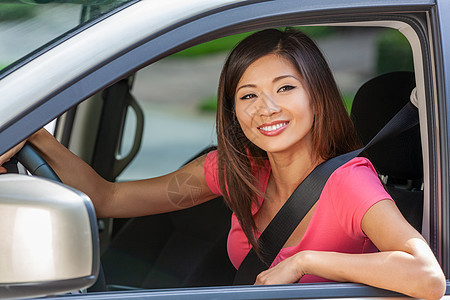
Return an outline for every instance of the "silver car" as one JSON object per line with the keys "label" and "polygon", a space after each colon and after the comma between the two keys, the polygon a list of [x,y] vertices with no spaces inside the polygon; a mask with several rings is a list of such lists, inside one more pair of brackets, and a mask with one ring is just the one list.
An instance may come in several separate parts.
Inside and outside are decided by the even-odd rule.
{"label": "silver car", "polygon": [[[63,144],[87,162],[106,179],[113,181],[157,176],[173,170],[214,145],[214,113],[196,111],[199,100],[214,94],[225,53],[220,52],[202,60],[195,57],[187,63],[172,55],[200,44],[271,27],[300,26],[314,37],[314,30],[332,30],[335,39],[317,38],[317,43],[323,49],[345,98],[357,99],[359,86],[383,71],[372,65],[379,34],[388,31],[399,35],[405,40],[410,52],[399,55],[409,57],[408,73],[414,84],[413,100],[419,111],[420,127],[398,148],[384,153],[377,168],[386,185],[416,201],[399,202],[404,215],[426,238],[448,278],[450,274],[450,43],[450,2],[446,0],[275,0],[191,0],[187,1],[131,0],[42,1],[30,0],[45,14],[62,14],[64,21],[60,30],[39,40],[36,45],[24,42],[22,52],[0,71],[0,153],[4,153],[42,127],[46,125]],[[0,175],[0,298],[51,296],[75,299],[123,298],[230,299],[302,299],[407,297],[393,292],[353,283],[300,284],[267,286],[233,286],[234,269],[226,256],[226,240],[231,213],[220,199],[179,212],[131,219],[97,219],[90,200],[82,193],[56,182],[57,178],[37,172],[46,163],[32,154],[22,153],[21,163],[12,174]],[[355,122],[375,133],[379,130],[369,118],[389,120],[398,110],[393,99],[362,116]],[[23,165],[32,173],[43,174],[51,180],[28,175]],[[404,66],[390,66],[393,73],[405,72]],[[412,168],[415,175],[396,175]],[[396,154],[408,159],[402,165]],[[394,164],[400,172],[389,173]],[[0,10],[7,1],[0,1]]]}

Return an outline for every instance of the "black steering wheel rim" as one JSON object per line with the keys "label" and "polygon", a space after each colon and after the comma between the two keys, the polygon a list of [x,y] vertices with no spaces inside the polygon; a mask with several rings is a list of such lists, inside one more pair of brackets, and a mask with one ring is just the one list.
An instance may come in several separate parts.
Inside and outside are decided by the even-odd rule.
{"label": "black steering wheel rim", "polygon": [[41,177],[52,180],[58,182],[62,182],[61,180],[52,168],[47,163],[35,149],[27,142],[23,147],[15,156],[18,161],[33,175]]}

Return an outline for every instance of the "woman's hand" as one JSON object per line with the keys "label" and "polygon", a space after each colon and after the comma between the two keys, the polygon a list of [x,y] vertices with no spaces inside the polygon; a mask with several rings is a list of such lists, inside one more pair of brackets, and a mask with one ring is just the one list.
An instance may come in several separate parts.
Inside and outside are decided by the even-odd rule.
{"label": "woman's hand", "polygon": [[284,260],[274,267],[262,272],[258,275],[256,280],[255,285],[267,285],[282,284],[297,283],[303,276],[307,274],[306,267],[306,258],[309,251],[302,251]]}
{"label": "woman's hand", "polygon": [[2,155],[0,157],[0,175],[1,173],[5,173],[7,172],[6,168],[3,167],[3,164],[7,162],[16,154],[20,151],[26,142],[26,140],[23,141]]}

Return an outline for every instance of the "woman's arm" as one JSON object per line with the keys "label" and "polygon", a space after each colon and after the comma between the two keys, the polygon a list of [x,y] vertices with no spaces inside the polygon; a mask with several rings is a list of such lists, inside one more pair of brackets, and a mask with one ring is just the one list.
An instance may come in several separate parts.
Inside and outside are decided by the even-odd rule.
{"label": "woman's arm", "polygon": [[310,274],[336,281],[362,283],[377,287],[395,291],[414,297],[426,299],[439,299],[444,295],[446,287],[445,277],[431,250],[423,238],[403,217],[393,202],[389,200],[383,200],[372,206],[367,212],[363,218],[361,226],[364,232],[381,252],[368,254],[347,254],[331,252],[309,251],[300,252],[279,264],[275,267],[260,274],[257,279],[256,284],[268,284],[297,282],[303,275]]}
{"label": "woman's arm", "polygon": [[204,164],[205,156],[199,158],[176,171],[167,175],[155,178],[137,181],[114,183],[106,181],[81,159],[75,155],[62,145],[49,133],[44,128],[30,137],[28,140],[54,170],[64,183],[86,193],[93,201],[98,217],[131,217],[172,211],[193,206],[207,201],[216,197],[207,186],[204,174]]}

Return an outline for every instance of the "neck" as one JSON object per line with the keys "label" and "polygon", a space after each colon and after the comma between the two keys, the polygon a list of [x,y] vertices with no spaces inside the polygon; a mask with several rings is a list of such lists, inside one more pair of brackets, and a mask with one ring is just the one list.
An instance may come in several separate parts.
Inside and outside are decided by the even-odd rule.
{"label": "neck", "polygon": [[268,153],[269,160],[271,165],[271,175],[273,191],[272,198],[284,202],[293,192],[302,181],[313,171],[315,167],[323,161],[323,159],[319,158],[310,150],[296,151],[289,153]]}

